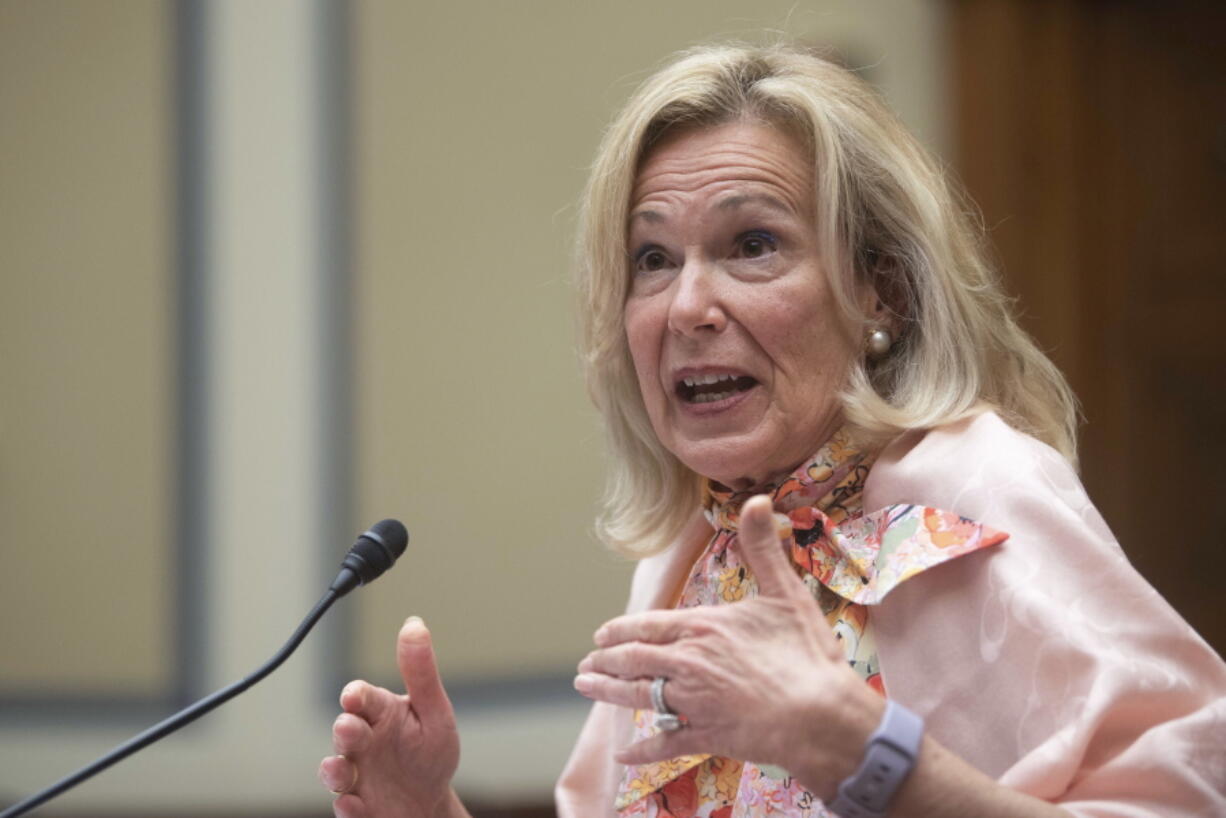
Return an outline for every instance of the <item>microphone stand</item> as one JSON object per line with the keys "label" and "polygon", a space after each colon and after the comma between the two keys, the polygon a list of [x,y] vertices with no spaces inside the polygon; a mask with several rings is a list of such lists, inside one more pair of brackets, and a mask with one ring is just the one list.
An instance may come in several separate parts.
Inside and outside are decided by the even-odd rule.
{"label": "microphone stand", "polygon": [[0,812],[0,818],[16,818],[43,804],[127,757],[197,719],[259,682],[282,664],[294,651],[328,609],[348,588],[338,593],[335,583],[315,605],[281,649],[264,665],[248,676],[196,702],[116,747],[106,755],[64,778],[40,792]]}

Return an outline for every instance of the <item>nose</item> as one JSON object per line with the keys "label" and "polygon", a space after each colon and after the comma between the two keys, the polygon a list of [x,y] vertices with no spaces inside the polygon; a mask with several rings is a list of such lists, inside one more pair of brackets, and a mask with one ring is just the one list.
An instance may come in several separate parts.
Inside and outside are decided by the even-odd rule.
{"label": "nose", "polygon": [[701,260],[687,260],[673,283],[668,315],[669,329],[674,333],[685,336],[696,337],[709,332],[720,333],[727,327],[728,317],[723,307],[715,270]]}

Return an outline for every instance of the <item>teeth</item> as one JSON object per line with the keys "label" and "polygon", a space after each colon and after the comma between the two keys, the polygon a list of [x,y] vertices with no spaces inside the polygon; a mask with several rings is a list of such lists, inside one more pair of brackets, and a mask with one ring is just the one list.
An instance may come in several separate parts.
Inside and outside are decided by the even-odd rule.
{"label": "teeth", "polygon": [[690,388],[701,385],[709,385],[725,381],[731,381],[735,380],[737,376],[730,374],[709,374],[689,377],[683,379],[684,385]]}
{"label": "teeth", "polygon": [[692,400],[693,403],[700,403],[720,401],[730,397],[735,394],[735,390],[701,394],[695,395]]}

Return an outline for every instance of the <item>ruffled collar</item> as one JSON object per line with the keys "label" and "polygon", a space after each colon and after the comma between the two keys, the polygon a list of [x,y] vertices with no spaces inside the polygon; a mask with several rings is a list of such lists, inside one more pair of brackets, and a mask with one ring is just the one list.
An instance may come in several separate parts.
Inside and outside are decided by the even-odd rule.
{"label": "ruffled collar", "polygon": [[740,508],[752,496],[763,493],[771,496],[776,512],[803,526],[808,522],[810,510],[820,510],[829,519],[837,524],[858,508],[863,486],[876,455],[876,451],[866,451],[856,445],[850,433],[841,428],[811,457],[807,459],[784,480],[752,491],[736,492],[717,482],[708,479],[704,494],[704,507],[707,518],[717,530],[734,532],[738,529]]}
{"label": "ruffled collar", "polygon": [[803,580],[814,580],[845,599],[864,605],[878,604],[895,586],[917,573],[954,558],[1003,541],[1007,535],[950,512],[912,504],[898,504],[865,513],[862,508],[863,489],[877,452],[857,445],[850,431],[841,428],[810,458],[779,483],[751,492],[735,492],[712,480],[707,483],[704,499],[705,514],[716,531],[708,552],[730,548],[736,537],[741,506],[753,494],[768,493],[773,500],[778,534]]}

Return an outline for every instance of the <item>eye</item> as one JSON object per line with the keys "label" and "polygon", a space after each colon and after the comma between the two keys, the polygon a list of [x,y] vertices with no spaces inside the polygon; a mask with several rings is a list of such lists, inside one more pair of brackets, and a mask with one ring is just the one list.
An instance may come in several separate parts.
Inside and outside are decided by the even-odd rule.
{"label": "eye", "polygon": [[777,247],[775,238],[767,231],[755,230],[744,233],[737,237],[736,245],[736,252],[739,257],[750,259],[760,258],[776,251]]}
{"label": "eye", "polygon": [[635,253],[634,260],[635,270],[639,272],[654,272],[668,267],[670,263],[667,255],[657,246],[652,245],[642,248]]}

